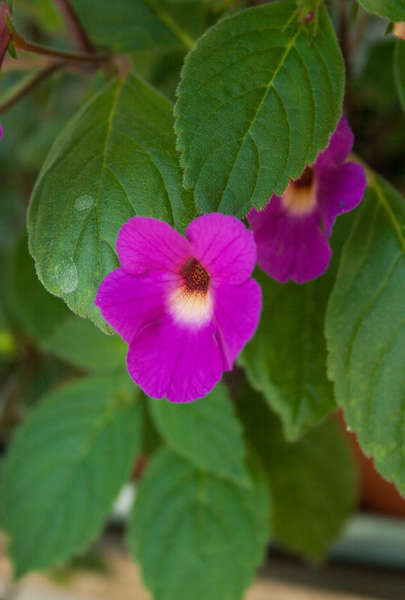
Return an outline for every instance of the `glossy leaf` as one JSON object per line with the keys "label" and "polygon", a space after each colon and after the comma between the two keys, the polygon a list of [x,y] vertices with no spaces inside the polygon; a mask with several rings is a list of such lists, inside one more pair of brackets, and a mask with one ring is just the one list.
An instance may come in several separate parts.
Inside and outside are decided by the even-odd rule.
{"label": "glossy leaf", "polygon": [[329,351],[329,374],[334,381],[337,401],[343,407],[347,424],[355,431],[366,454],[374,457],[375,464],[387,480],[394,481],[405,495],[405,457],[403,441],[405,418],[403,408],[405,400],[405,311],[404,307],[405,285],[405,202],[403,197],[385,181],[369,172],[369,187],[352,234],[345,247],[335,287],[329,304],[326,329]]}
{"label": "glossy leaf", "polygon": [[186,187],[193,188],[198,209],[202,213],[217,210],[239,216],[245,215],[252,204],[260,208],[264,206],[273,191],[282,194],[290,178],[298,178],[306,164],[312,163],[318,151],[324,148],[341,115],[344,81],[344,66],[334,32],[325,9],[321,6],[318,34],[313,36],[311,28],[297,22],[295,0],[287,0],[249,9],[221,21],[207,32],[187,56],[178,91],[178,100],[175,107],[177,131]]}
{"label": "glossy leaf", "polygon": [[115,243],[118,230],[134,213],[166,220],[181,229],[190,220],[193,210],[190,196],[182,190],[180,169],[175,151],[171,103],[153,89],[132,75],[125,78],[114,80],[79,111],[56,141],[40,174],[33,193],[28,218],[30,250],[35,260],[37,273],[44,286],[52,293],[63,298],[72,310],[82,316],[89,317],[99,326],[107,329],[98,309],[93,304],[98,286],[103,277],[118,265],[115,249]]}
{"label": "glossy leaf", "polygon": [[158,600],[178,600],[183,597],[198,600],[240,600],[262,559],[268,534],[269,508],[268,494],[263,481],[257,475],[250,488],[242,488],[196,468],[183,458],[164,448],[155,455],[140,483],[133,510],[128,539],[133,556],[141,565],[145,582]]}
{"label": "glossy leaf", "polygon": [[125,392],[118,377],[101,376],[77,381],[48,394],[30,414],[18,431],[2,466],[0,507],[2,527],[9,537],[9,549],[17,577],[32,569],[39,569],[62,563],[83,550],[98,535],[120,489],[128,477],[141,441],[140,409]]}
{"label": "glossy leaf", "polygon": [[314,428],[302,439],[294,444],[286,441],[279,419],[269,410],[261,396],[245,385],[240,391],[237,401],[237,408],[245,426],[247,438],[257,452],[266,469],[272,502],[271,530],[284,547],[302,554],[312,560],[318,560],[324,557],[329,547],[338,535],[346,520],[354,509],[357,492],[355,465],[342,431],[333,420],[328,420]]}
{"label": "glossy leaf", "polygon": [[393,21],[400,21],[405,20],[405,0],[359,0],[360,4],[368,11],[375,14]]}
{"label": "glossy leaf", "polygon": [[395,48],[394,61],[394,70],[395,80],[398,92],[399,97],[403,108],[405,110],[405,40],[397,40]]}
{"label": "glossy leaf", "polygon": [[236,418],[226,388],[220,383],[208,396],[199,401],[185,405],[170,403],[163,400],[149,400],[149,406],[154,423],[170,447],[183,456],[196,466],[214,474],[243,485],[249,481],[244,464],[245,451],[240,424]]}

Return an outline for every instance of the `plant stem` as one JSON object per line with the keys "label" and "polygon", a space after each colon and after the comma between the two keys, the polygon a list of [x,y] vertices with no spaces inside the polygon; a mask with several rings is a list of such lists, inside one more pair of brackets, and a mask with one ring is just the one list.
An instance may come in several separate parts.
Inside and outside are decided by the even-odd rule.
{"label": "plant stem", "polygon": [[56,62],[42,69],[24,86],[19,89],[14,95],[7,99],[4,103],[0,105],[0,114],[4,113],[7,110],[15,104],[22,98],[27,94],[33,90],[46,79],[52,75],[56,71],[65,67],[67,63],[60,61],[61,62]]}
{"label": "plant stem", "polygon": [[69,0],[54,0],[63,16],[71,37],[76,43],[77,47],[84,52],[91,54],[95,54],[95,49],[90,39],[80,21]]}
{"label": "plant stem", "polygon": [[102,63],[109,59],[109,54],[99,54],[77,53],[64,52],[51,48],[26,41],[21,35],[16,32],[12,32],[12,40],[14,43],[15,48],[36,54],[44,55],[65,60],[63,61],[78,63]]}

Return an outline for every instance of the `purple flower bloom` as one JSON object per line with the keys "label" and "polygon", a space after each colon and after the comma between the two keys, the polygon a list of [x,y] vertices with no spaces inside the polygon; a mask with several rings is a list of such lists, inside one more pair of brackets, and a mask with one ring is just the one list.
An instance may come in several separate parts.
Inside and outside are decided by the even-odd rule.
{"label": "purple flower bloom", "polygon": [[258,251],[258,264],[269,276],[281,282],[285,282],[291,279],[297,283],[303,283],[322,275],[329,265],[331,254],[329,240],[336,217],[357,207],[362,198],[367,183],[362,165],[345,161],[352,149],[354,138],[346,119],[342,118],[330,140],[328,147],[318,155],[317,159],[311,167],[307,167],[299,179],[291,182],[281,197],[274,195],[262,211],[252,208],[246,217],[253,231]]}
{"label": "purple flower bloom", "polygon": [[255,332],[261,308],[261,290],[256,281],[250,278],[256,261],[256,249],[252,233],[236,218],[213,212],[197,218],[188,225],[185,239],[166,223],[151,218],[133,217],[120,229],[117,242],[117,250],[121,266],[106,277],[100,285],[95,302],[105,319],[129,345],[127,363],[130,376],[149,396],[160,398],[164,397],[173,402],[188,402],[207,395],[220,379],[224,370],[231,370],[237,355]]}

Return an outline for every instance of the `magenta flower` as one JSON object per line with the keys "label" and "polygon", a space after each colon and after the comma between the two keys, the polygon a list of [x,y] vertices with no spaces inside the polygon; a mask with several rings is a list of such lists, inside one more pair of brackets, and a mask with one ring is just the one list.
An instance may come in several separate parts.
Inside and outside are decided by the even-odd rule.
{"label": "magenta flower", "polygon": [[159,398],[165,397],[171,402],[188,402],[207,395],[220,379],[223,371],[231,370],[237,355],[255,332],[261,308],[261,290],[256,281],[250,278],[256,261],[256,249],[252,233],[236,218],[214,213],[195,218],[189,225],[184,238],[166,223],[151,218],[133,217],[120,229],[117,242],[117,251],[121,266],[106,277],[100,285],[95,302],[105,319],[129,345],[127,363],[130,376],[149,396]]}
{"label": "magenta flower", "polygon": [[361,201],[366,185],[365,173],[361,165],[351,162],[344,162],[352,149],[354,138],[346,119],[342,118],[330,140],[328,147],[318,155],[317,159],[311,167],[307,167],[299,179],[291,182],[281,197],[274,195],[262,211],[252,208],[246,217],[253,231],[257,246],[259,266],[271,277],[281,282],[292,280],[298,283],[303,283],[322,275],[329,265],[331,254],[329,239],[337,216],[354,209]]}

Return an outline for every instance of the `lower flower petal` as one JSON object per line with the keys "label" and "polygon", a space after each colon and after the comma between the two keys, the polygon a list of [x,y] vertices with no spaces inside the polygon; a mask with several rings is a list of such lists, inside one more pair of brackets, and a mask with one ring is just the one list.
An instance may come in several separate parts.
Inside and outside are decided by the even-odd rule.
{"label": "lower flower petal", "polygon": [[252,234],[239,219],[219,213],[209,213],[194,219],[189,225],[186,231],[186,236],[190,241],[193,255],[213,277],[236,284],[246,281],[253,271],[256,260],[256,248]]}
{"label": "lower flower petal", "polygon": [[317,175],[318,185],[317,197],[324,227],[329,236],[337,216],[343,213],[351,211],[359,205],[363,196],[366,186],[366,178],[364,170],[360,164],[350,162],[344,164],[337,168],[325,170],[320,170]]}
{"label": "lower flower petal", "polygon": [[223,357],[224,366],[226,370],[231,370],[236,358],[245,345],[255,333],[259,320],[262,303],[262,293],[259,285],[254,279],[250,279],[246,282],[237,286],[226,283],[221,283],[214,292],[215,298],[215,312],[214,316],[216,329],[216,334]]}
{"label": "lower flower petal", "polygon": [[155,398],[161,398],[165,397],[172,402],[189,402],[207,395],[221,378],[223,367],[222,357],[215,336],[212,324],[199,329],[182,326],[174,322],[169,316],[165,316],[162,320],[146,325],[138,335],[131,341],[127,358],[128,369],[132,378],[144,391],[148,395]]}
{"label": "lower flower petal", "polygon": [[290,215],[283,209],[280,198],[274,196],[262,212],[250,211],[247,218],[253,229],[258,251],[258,264],[269,276],[281,282],[292,280],[298,283],[303,283],[319,276],[325,271],[330,261],[331,251],[326,234],[321,230],[320,215],[316,212],[308,216],[300,217]]}
{"label": "lower flower petal", "polygon": [[164,313],[166,300],[169,291],[177,280],[177,276],[162,272],[154,271],[144,275],[133,276],[127,273],[122,269],[118,268],[109,274],[102,282],[98,290],[95,303],[100,309],[103,317],[107,322],[126,342],[130,343],[134,336],[144,324],[156,320]]}

